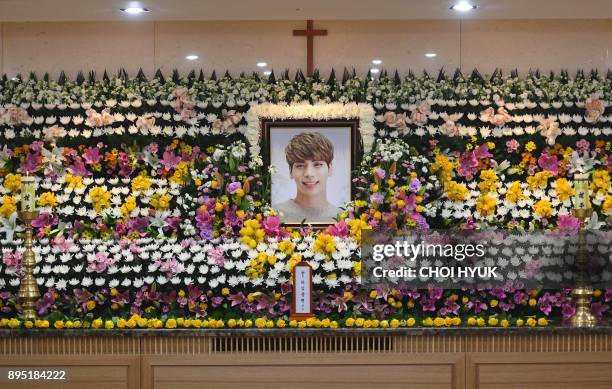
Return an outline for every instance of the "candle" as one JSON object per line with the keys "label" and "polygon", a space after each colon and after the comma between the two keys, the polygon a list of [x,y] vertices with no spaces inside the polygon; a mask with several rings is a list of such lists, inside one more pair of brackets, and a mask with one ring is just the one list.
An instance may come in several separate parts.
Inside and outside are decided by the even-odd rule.
{"label": "candle", "polygon": [[30,212],[35,210],[36,191],[35,186],[35,178],[28,175],[22,178],[21,195],[21,210],[25,212]]}
{"label": "candle", "polygon": [[574,187],[575,191],[574,204],[574,209],[588,209],[591,207],[589,197],[589,173],[578,173],[574,175]]}

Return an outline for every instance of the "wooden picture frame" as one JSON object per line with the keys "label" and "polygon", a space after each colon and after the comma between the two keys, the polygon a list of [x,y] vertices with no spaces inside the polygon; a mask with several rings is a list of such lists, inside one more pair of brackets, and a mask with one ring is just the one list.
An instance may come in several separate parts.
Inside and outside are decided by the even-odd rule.
{"label": "wooden picture frame", "polygon": [[[327,134],[331,134],[334,129],[341,130],[347,130],[350,138],[347,142],[340,145],[343,151],[349,154],[349,166],[335,164],[334,170],[341,169],[346,169],[348,172],[348,197],[345,201],[353,200],[355,195],[355,186],[352,180],[352,172],[357,169],[363,155],[363,143],[359,131],[359,119],[321,120],[275,120],[262,118],[260,121],[261,129],[261,143],[262,157],[265,171],[271,165],[273,149],[278,151],[278,147],[273,147],[274,135],[276,129],[287,132],[295,130],[296,135],[302,132],[314,132],[318,129]],[[283,220],[282,225],[295,227],[305,225],[317,228],[323,228],[333,223],[333,220],[324,221],[302,219],[304,220]],[[274,207],[273,198],[274,184],[274,175],[270,175],[270,194],[268,200],[270,204]],[[334,144],[334,149],[338,146]],[[274,156],[278,159],[279,155]],[[283,162],[285,157],[283,153]]]}

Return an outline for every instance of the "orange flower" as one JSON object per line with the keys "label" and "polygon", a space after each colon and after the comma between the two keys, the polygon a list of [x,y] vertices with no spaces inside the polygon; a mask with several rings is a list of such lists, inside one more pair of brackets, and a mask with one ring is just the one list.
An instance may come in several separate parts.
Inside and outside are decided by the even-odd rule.
{"label": "orange flower", "polygon": [[528,164],[531,157],[531,153],[527,152],[523,152],[525,153],[522,153],[522,162],[525,162],[523,163]]}
{"label": "orange flower", "polygon": [[177,147],[179,143],[178,139],[174,139],[171,144],[167,146],[167,150],[175,150]]}

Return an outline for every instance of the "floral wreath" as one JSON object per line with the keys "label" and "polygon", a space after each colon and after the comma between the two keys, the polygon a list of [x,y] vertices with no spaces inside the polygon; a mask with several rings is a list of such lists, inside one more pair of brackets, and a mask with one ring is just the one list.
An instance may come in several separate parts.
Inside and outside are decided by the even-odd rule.
{"label": "floral wreath", "polygon": [[374,137],[376,130],[374,123],[375,117],[375,112],[372,106],[368,104],[360,104],[352,103],[344,104],[340,103],[318,104],[297,103],[288,105],[284,104],[273,104],[267,103],[253,105],[245,115],[247,126],[240,126],[238,130],[244,134],[250,146],[251,155],[259,155],[261,150],[260,143],[260,119],[265,118],[276,120],[301,119],[314,120],[351,119],[355,118],[359,119],[359,125],[358,130],[362,139],[364,151],[366,154],[370,152],[374,143]]}

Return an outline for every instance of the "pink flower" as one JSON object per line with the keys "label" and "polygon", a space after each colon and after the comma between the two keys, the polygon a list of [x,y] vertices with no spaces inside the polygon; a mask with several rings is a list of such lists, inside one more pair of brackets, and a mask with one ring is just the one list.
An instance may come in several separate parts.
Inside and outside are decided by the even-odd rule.
{"label": "pink flower", "polygon": [[52,244],[56,247],[60,248],[64,253],[68,252],[72,246],[70,242],[66,240],[63,236],[59,236],[55,238],[54,238],[52,242]]}
{"label": "pink flower", "polygon": [[92,175],[92,173],[88,171],[85,165],[81,159],[77,158],[72,165],[69,166],[68,169],[74,176],[86,177]]}
{"label": "pink flower", "polygon": [[21,169],[22,173],[33,173],[37,171],[40,165],[39,166],[40,154],[38,153],[28,153],[23,161],[21,165]]}
{"label": "pink flower", "polygon": [[174,258],[165,261],[159,260],[154,263],[160,271],[164,272],[167,278],[171,278],[183,271],[183,266]]}
{"label": "pink flower", "polygon": [[21,267],[22,257],[22,253],[18,251],[13,252],[8,252],[4,253],[2,260],[2,261],[7,267],[12,269],[13,271],[17,273],[21,273],[22,268]]}
{"label": "pink flower", "polygon": [[175,109],[176,112],[180,113],[182,120],[187,120],[193,118],[195,115],[195,111],[192,109],[195,107],[195,103],[188,94],[188,91],[184,88],[178,88],[173,91],[172,95],[175,99],[171,102],[171,106]]}
{"label": "pink flower", "polygon": [[88,265],[87,270],[90,272],[103,273],[107,268],[115,263],[115,259],[108,257],[106,253],[102,252],[98,252],[95,256],[88,256]]}
{"label": "pink flower", "polygon": [[497,126],[502,126],[508,122],[512,120],[512,116],[507,112],[505,108],[501,107],[497,109],[497,114],[494,115],[492,121],[491,119],[491,123]]}
{"label": "pink flower", "polygon": [[492,154],[488,152],[488,144],[485,143],[474,150],[474,154],[477,159],[492,158],[493,156]]}
{"label": "pink flower", "polygon": [[473,152],[467,151],[460,156],[459,161],[459,167],[458,171],[460,175],[465,177],[469,180],[471,180],[477,169],[478,164],[478,160]]}
{"label": "pink flower", "polygon": [[44,131],[44,140],[51,143],[55,143],[57,139],[63,136],[65,136],[66,132],[63,127],[54,126],[52,127],[46,128]]}
{"label": "pink flower", "polygon": [[425,125],[431,112],[431,108],[429,104],[425,102],[421,102],[416,108],[411,111],[410,120],[411,118],[412,123],[419,125]]}
{"label": "pink flower", "polygon": [[600,99],[595,96],[592,96],[586,100],[585,105],[585,121],[588,123],[595,123],[598,121],[605,110],[605,105]]}
{"label": "pink flower", "polygon": [[576,147],[578,151],[583,152],[588,152],[590,147],[590,143],[585,139],[580,139],[580,140],[576,142]]}
{"label": "pink flower", "polygon": [[284,237],[289,235],[281,225],[280,217],[276,216],[269,216],[262,221],[262,227],[267,235],[271,237]]}
{"label": "pink flower", "polygon": [[513,139],[506,142],[507,151],[509,152],[513,152],[517,151],[520,145],[518,141],[514,139]]}
{"label": "pink flower", "polygon": [[151,154],[155,154],[157,153],[159,149],[159,145],[156,143],[152,143],[148,145],[148,150]]}
{"label": "pink flower", "polygon": [[140,129],[145,129],[150,130],[155,124],[155,117],[153,117],[149,114],[146,114],[139,117],[138,118],[136,122],[136,127]]}
{"label": "pink flower", "polygon": [[91,148],[91,147],[87,149],[87,151],[83,154],[83,158],[87,164],[92,165],[90,164],[95,164],[99,163],[101,158],[100,151],[97,147]]}
{"label": "pink flower", "polygon": [[223,250],[220,248],[212,248],[207,251],[207,255],[213,259],[216,265],[220,267],[224,265],[224,261],[225,259]]}
{"label": "pink flower", "polygon": [[397,114],[396,120],[393,126],[400,130],[403,130],[407,128],[406,118],[406,114],[402,113],[403,114]]}
{"label": "pink flower", "polygon": [[27,124],[31,123],[31,119],[24,108],[18,107],[10,107],[8,108],[0,108],[0,125],[7,125],[12,126],[24,123]]}
{"label": "pink flower", "polygon": [[533,260],[528,262],[525,266],[525,270],[527,275],[530,279],[534,279],[535,277],[541,273],[541,269],[540,262],[536,260]]}
{"label": "pink flower", "polygon": [[384,170],[380,168],[377,169],[375,169],[374,174],[379,177],[377,178],[384,179],[386,175],[386,174]]}
{"label": "pink flower", "polygon": [[459,134],[459,130],[455,122],[451,120],[447,120],[442,126],[441,128],[441,132],[449,136],[454,136]]}
{"label": "pink flower", "polygon": [[480,120],[484,122],[490,122],[493,117],[495,113],[495,111],[493,107],[490,107],[480,112]]}
{"label": "pink flower", "polygon": [[108,109],[104,109],[101,113],[97,113],[94,109],[89,109],[86,111],[87,117],[86,121],[85,119],[85,124],[90,127],[99,127],[108,126],[114,122],[114,117]]}
{"label": "pink flower", "polygon": [[181,117],[183,120],[187,120],[193,118],[195,115],[195,111],[192,109],[182,109],[180,113]]}
{"label": "pink flower", "polygon": [[556,175],[558,174],[558,170],[559,162],[557,159],[556,155],[551,155],[547,153],[542,153],[539,158],[538,160],[538,164],[542,169],[547,170]]}
{"label": "pink flower", "polygon": [[378,193],[373,193],[370,197],[370,201],[374,204],[382,204],[384,201],[384,197],[382,194]]}
{"label": "pink flower", "polygon": [[384,121],[387,126],[391,127],[395,127],[396,120],[396,113],[392,111],[387,111],[383,116]]}
{"label": "pink flower", "polygon": [[165,151],[163,155],[163,159],[159,162],[164,166],[165,170],[170,170],[174,168],[181,162],[181,158],[170,151]]}
{"label": "pink flower", "polygon": [[349,230],[347,225],[345,221],[341,220],[342,221],[338,222],[331,226],[327,229],[327,233],[332,236],[343,237],[347,237],[349,233]]}
{"label": "pink flower", "polygon": [[580,228],[580,222],[578,218],[572,216],[566,215],[559,215],[557,222],[557,227],[560,231],[567,232],[577,232]]}

